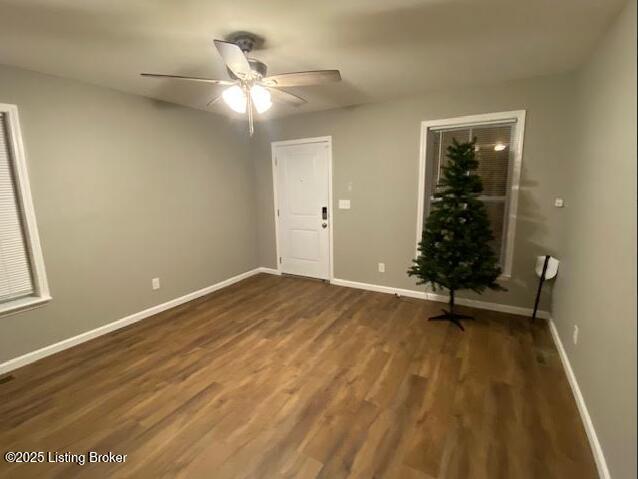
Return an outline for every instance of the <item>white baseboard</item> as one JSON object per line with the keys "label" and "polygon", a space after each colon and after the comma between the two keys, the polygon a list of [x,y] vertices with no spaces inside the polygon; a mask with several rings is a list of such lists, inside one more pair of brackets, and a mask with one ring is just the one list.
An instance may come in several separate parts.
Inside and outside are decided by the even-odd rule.
{"label": "white baseboard", "polygon": [[600,479],[610,479],[610,475],[601,445],[599,441],[592,421],[590,416],[583,396],[574,373],[553,319],[549,318],[548,321],[550,331],[554,342],[558,351],[563,367],[565,371],[575,399],[581,418],[583,422],[596,464]]}
{"label": "white baseboard", "polygon": [[[391,294],[440,302],[448,302],[448,296],[430,292],[410,290],[385,286],[339,279],[331,279],[331,283],[340,286]],[[482,309],[526,316],[531,316],[533,309],[529,308],[520,307],[457,297],[456,304]],[[538,311],[537,317],[545,319],[548,319],[550,315],[547,311]]]}
{"label": "white baseboard", "polygon": [[261,273],[263,273],[275,275],[281,275],[281,271],[278,270],[273,268],[265,267],[260,267],[256,269],[256,272]]}
{"label": "white baseboard", "polygon": [[[462,298],[457,297],[455,302],[458,304],[471,307],[524,316],[530,317],[533,313],[533,308],[520,307],[516,306],[470,299]],[[428,299],[433,301],[448,302],[448,296],[434,293],[427,293]],[[536,312],[538,318],[547,319],[551,316],[548,311],[540,310]]]}
{"label": "white baseboard", "polygon": [[427,299],[425,292],[416,291],[385,286],[346,280],[334,278],[329,283],[339,286],[372,291],[377,292],[391,294],[422,299]]}
{"label": "white baseboard", "polygon": [[86,332],[14,358],[0,364],[0,375],[8,372],[79,344],[129,325],[164,311],[175,307],[231,285],[259,273],[279,274],[272,273],[270,268],[257,268],[232,277],[215,284],[133,314]]}

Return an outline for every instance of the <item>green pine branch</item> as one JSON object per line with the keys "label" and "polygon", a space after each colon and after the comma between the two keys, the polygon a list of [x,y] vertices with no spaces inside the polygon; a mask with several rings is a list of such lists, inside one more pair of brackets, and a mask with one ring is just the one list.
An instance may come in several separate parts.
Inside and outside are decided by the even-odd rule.
{"label": "green pine branch", "polygon": [[486,208],[479,197],[483,190],[481,179],[476,173],[479,164],[475,156],[475,141],[460,143],[454,139],[452,145],[447,148],[448,165],[442,167],[442,177],[435,191],[430,213],[426,221],[419,247],[419,255],[413,262],[407,273],[417,278],[417,284],[431,284],[433,288],[442,287],[452,290],[469,289],[480,293],[486,289],[505,290],[496,280],[501,273],[496,255],[490,245],[494,238],[490,226]]}

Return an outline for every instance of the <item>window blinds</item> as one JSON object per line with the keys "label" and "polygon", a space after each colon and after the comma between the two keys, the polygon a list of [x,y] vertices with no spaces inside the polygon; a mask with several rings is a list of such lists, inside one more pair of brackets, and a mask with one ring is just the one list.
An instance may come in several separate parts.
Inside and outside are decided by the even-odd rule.
{"label": "window blinds", "polygon": [[441,168],[447,164],[447,148],[452,144],[454,139],[460,142],[476,140],[476,158],[479,163],[477,174],[481,177],[484,189],[481,199],[485,204],[494,236],[492,247],[502,263],[505,257],[504,244],[508,224],[506,219],[508,198],[510,187],[511,153],[513,130],[515,123],[509,121],[496,124],[477,125],[469,127],[441,128],[429,131],[428,148],[428,162],[430,170],[426,172],[426,180],[430,197],[426,196],[425,215],[429,214],[430,202],[436,189],[442,173]]}
{"label": "window blinds", "polygon": [[0,113],[0,303],[26,296],[33,294],[34,290],[28,251],[25,242],[20,206],[15,181],[9,141],[6,116]]}

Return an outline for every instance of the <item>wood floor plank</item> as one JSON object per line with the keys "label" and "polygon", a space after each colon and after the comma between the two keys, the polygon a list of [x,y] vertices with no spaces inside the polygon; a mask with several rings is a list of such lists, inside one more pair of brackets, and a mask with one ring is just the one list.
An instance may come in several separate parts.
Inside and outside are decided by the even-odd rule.
{"label": "wood floor plank", "polygon": [[467,309],[477,320],[467,324],[465,333],[450,325],[425,321],[442,307],[437,303],[334,286],[314,280],[259,275],[12,372],[13,379],[0,382],[0,450],[127,454],[127,462],[79,465],[72,463],[11,464],[0,460],[0,478],[163,477],[233,479],[340,479],[538,478],[596,478],[596,467],[566,378],[546,325],[508,314]]}

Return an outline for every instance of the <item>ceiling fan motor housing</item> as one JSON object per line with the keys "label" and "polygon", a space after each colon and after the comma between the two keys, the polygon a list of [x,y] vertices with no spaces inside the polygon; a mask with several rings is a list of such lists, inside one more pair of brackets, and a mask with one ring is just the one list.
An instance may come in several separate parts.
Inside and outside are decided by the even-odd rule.
{"label": "ceiling fan motor housing", "polygon": [[[257,77],[265,77],[267,72],[267,65],[260,61],[253,58],[247,58],[249,64],[252,71],[258,74]],[[227,66],[227,71],[230,77],[235,80],[239,79]]]}
{"label": "ceiling fan motor housing", "polygon": [[236,31],[226,36],[225,40],[229,42],[234,43],[239,46],[242,51],[246,54],[250,52],[255,49],[259,49],[263,47],[265,41],[263,37],[250,32],[244,31]]}
{"label": "ceiling fan motor housing", "polygon": [[248,53],[254,49],[257,43],[256,37],[250,34],[244,33],[239,33],[234,35],[229,38],[232,38],[232,42],[238,45],[244,53]]}
{"label": "ceiling fan motor housing", "polygon": [[[226,37],[227,41],[234,43],[239,46],[246,56],[253,50],[261,48],[264,42],[264,38],[249,32],[241,31],[230,34]],[[265,78],[267,71],[267,66],[262,62],[253,58],[247,58],[247,59],[252,70],[260,76]],[[238,78],[228,69],[229,74],[234,79]]]}

